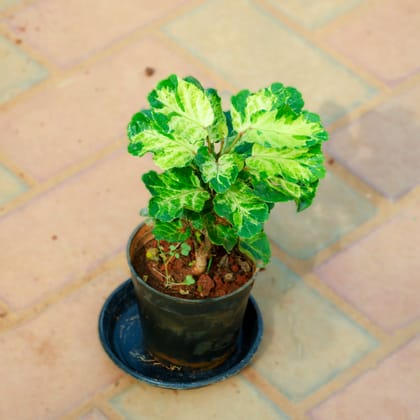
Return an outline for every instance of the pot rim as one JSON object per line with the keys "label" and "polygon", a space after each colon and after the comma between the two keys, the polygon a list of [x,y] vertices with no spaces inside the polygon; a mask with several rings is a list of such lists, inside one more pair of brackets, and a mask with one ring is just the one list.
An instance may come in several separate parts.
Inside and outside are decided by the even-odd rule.
{"label": "pot rim", "polygon": [[168,299],[174,301],[181,303],[193,305],[196,304],[201,304],[204,302],[216,302],[228,299],[240,293],[247,288],[254,282],[259,270],[257,268],[253,275],[249,280],[249,281],[233,292],[223,296],[210,298],[200,299],[187,299],[174,296],[166,294],[152,287],[146,282],[142,278],[137,272],[134,267],[131,261],[130,252],[132,242],[137,233],[143,226],[147,224],[144,220],[134,229],[130,235],[126,248],[126,254],[128,265],[130,269],[131,273],[135,275],[135,280],[141,282],[142,285],[151,292]]}

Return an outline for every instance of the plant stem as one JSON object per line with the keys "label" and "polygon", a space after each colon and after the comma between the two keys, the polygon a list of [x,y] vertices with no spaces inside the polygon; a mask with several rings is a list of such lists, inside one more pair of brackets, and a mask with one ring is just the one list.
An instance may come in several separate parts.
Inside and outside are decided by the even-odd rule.
{"label": "plant stem", "polygon": [[206,140],[209,152],[209,153],[214,155],[214,145],[210,140],[209,136],[207,136]]}
{"label": "plant stem", "polygon": [[209,259],[211,247],[211,242],[208,236],[207,232],[204,232],[204,238],[200,245],[196,250],[195,257],[195,263],[192,268],[192,275],[200,275],[205,272],[207,267],[207,263]]}
{"label": "plant stem", "polygon": [[[161,246],[161,245],[160,241],[157,241],[159,252],[160,250],[160,255],[163,261],[165,271],[165,275],[164,275],[160,273],[165,279],[165,287],[169,287],[169,282],[170,277],[168,269],[169,262],[170,262],[174,255],[171,255],[169,259],[168,260],[167,255]],[[180,244],[176,245],[179,246],[179,245]],[[159,270],[154,270],[157,271]]]}
{"label": "plant stem", "polygon": [[240,132],[242,133],[238,133],[237,135],[231,144],[230,144],[225,152],[225,153],[229,153],[234,147],[236,144],[241,138],[245,132]]}
{"label": "plant stem", "polygon": [[225,138],[222,138],[220,145],[219,152],[217,154],[217,159],[223,154],[223,150],[225,142]]}

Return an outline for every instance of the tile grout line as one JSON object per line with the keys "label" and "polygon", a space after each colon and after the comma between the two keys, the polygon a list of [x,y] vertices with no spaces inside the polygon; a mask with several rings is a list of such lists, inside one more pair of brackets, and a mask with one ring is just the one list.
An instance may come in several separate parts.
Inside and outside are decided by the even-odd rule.
{"label": "tile grout line", "polygon": [[292,400],[290,400],[274,386],[263,376],[254,368],[251,361],[251,364],[243,370],[240,374],[242,376],[249,382],[256,387],[271,401],[289,416],[296,412],[297,406]]}
{"label": "tile grout line", "polygon": [[384,342],[390,338],[390,334],[378,325],[360,310],[345,299],[333,289],[327,285],[323,283],[319,277],[312,273],[302,277],[302,279],[306,285],[318,293],[325,301],[330,302],[343,314],[357,325],[365,330],[380,343]]}
{"label": "tile grout line", "polygon": [[[163,24],[171,20],[202,3],[205,0],[190,0],[186,5],[177,8],[180,10],[173,9],[162,16],[131,31],[112,41],[98,50],[93,52],[87,57],[68,67],[60,67],[55,64],[54,61],[43,55],[36,49],[30,49],[31,53],[30,56],[46,65],[46,70],[52,70],[50,76],[39,83],[19,94],[17,98],[12,98],[4,104],[0,105],[0,109],[8,105],[13,106],[15,102],[24,101],[26,97],[34,95],[38,90],[42,90],[46,86],[60,81],[67,78],[76,73],[94,65],[98,62],[108,57],[112,56],[115,52],[123,50],[126,46],[148,35],[150,35]],[[3,33],[10,41],[14,34],[5,27],[0,25],[0,35]],[[36,4],[36,0],[28,0]]]}
{"label": "tile grout line", "polygon": [[265,0],[254,0],[255,4],[260,6],[263,10],[271,14],[280,23],[284,25],[289,30],[300,37],[304,41],[314,45],[321,51],[328,56],[332,57],[336,61],[351,71],[363,81],[367,83],[370,86],[374,87],[379,91],[386,91],[390,88],[383,82],[381,80],[374,77],[368,72],[366,72],[358,66],[353,65],[353,63],[324,43],[318,34],[300,25],[286,15],[281,12]]}
{"label": "tile grout line", "polygon": [[114,419],[119,420],[124,418],[112,408],[108,401],[116,395],[123,392],[131,386],[137,383],[137,381],[125,373],[122,372],[120,379],[104,388],[105,389],[98,390],[91,398],[80,405],[74,408],[63,416],[61,420],[69,420],[79,418],[79,416],[96,407],[100,409],[105,415],[107,414],[111,415],[110,419]]}
{"label": "tile grout line", "polygon": [[420,321],[419,321],[398,334],[391,336],[384,342],[364,356],[363,358],[343,371],[335,378],[300,402],[300,404],[304,412],[309,411],[339,392],[340,392],[364,375],[373,370],[383,363],[394,353],[406,345],[420,333]]}
{"label": "tile grout line", "polygon": [[[83,62],[81,67],[78,66],[77,68],[70,69],[70,71],[66,73],[66,71],[62,76],[64,77],[69,74],[76,72],[77,70],[81,68],[86,67],[86,62]],[[113,49],[112,46],[110,48],[102,50],[103,54],[111,54]],[[199,61],[206,69],[208,73],[208,68],[202,63],[201,62],[201,60],[197,60],[194,57],[194,61],[190,59],[190,61],[195,63],[195,65],[197,61]],[[162,40],[166,38],[168,40],[167,36],[162,36],[162,35],[159,31],[158,33],[160,36],[158,38]],[[121,45],[123,41],[118,44],[118,49],[122,48]],[[174,46],[175,45],[179,47],[177,43],[173,43],[170,45]],[[184,54],[185,57],[185,51],[182,47],[180,48]],[[226,85],[230,85],[223,80],[225,79],[219,79],[224,81]],[[101,55],[101,53],[95,55],[95,57],[99,55]],[[210,72],[213,76],[214,72],[211,71]],[[126,42],[129,37],[125,38]],[[166,17],[166,19],[170,19],[170,17]],[[143,28],[142,27],[141,32],[143,32]],[[100,59],[101,57],[97,58]],[[130,40],[127,41],[130,42]],[[124,45],[126,44],[125,42]]]}
{"label": "tile grout line", "polygon": [[[302,266],[300,260],[288,255],[285,264],[298,273],[302,272],[302,279],[308,286],[320,293],[322,297],[336,305],[338,309],[364,328],[379,341],[378,347],[343,371],[308,397],[296,403],[292,402],[276,388],[265,380],[252,366],[243,371],[243,376],[259,389],[283,411],[295,419],[307,418],[306,413],[324,401],[329,399],[366,373],[373,369],[410,341],[420,332],[420,320],[389,334],[383,331],[321,281],[313,272],[314,267],[321,264],[382,226],[397,214],[413,204],[420,196],[419,186],[394,202],[388,200],[338,162],[331,171],[358,193],[373,195],[368,199],[377,207],[377,213],[368,221],[340,238],[338,248],[333,244],[320,251]],[[177,54],[181,54],[185,60],[196,65],[207,75],[215,75],[214,79],[224,86],[231,86],[225,79],[161,32],[161,24],[153,22],[146,28],[142,28],[105,47],[75,66],[65,70],[56,68],[50,76],[36,86],[38,92],[50,84],[44,82],[54,83],[93,65],[104,57],[108,57],[139,39],[149,36],[155,37],[166,44]],[[43,193],[57,186],[116,152],[123,144],[123,140],[119,140],[79,161],[43,182],[39,183],[21,170],[4,156],[0,156],[0,161],[14,173],[21,173],[31,183],[30,190],[3,206],[5,212],[11,212],[35,199]],[[93,270],[49,295],[41,304],[31,305],[25,319],[15,312],[10,313],[10,324],[12,328],[35,317],[50,307],[63,300],[82,288],[98,275],[113,267],[122,267],[123,252],[101,263]],[[91,398],[69,413],[64,418],[75,418],[96,407],[108,418],[121,420],[123,416],[116,412],[108,400],[138,382],[124,375],[119,383],[98,391]],[[420,77],[416,75],[394,87],[379,84],[378,95],[370,101],[365,101],[362,105],[331,125],[333,132],[361,117],[377,106],[385,103],[418,81]],[[319,30],[306,36],[292,27],[300,36],[319,47],[322,37],[335,27],[336,19]],[[25,101],[28,96],[20,94],[5,104],[12,106]],[[322,46],[323,51],[353,71],[353,67],[347,65],[340,55],[338,60],[335,54]],[[185,12],[182,11],[167,15],[156,22],[166,22]],[[351,18],[352,9],[349,15],[339,16],[339,25]],[[28,0],[16,5],[22,8],[36,2]],[[359,68],[356,74],[369,83],[369,76],[361,74]],[[362,6],[367,8],[380,3],[374,0]],[[22,48],[23,51],[38,61],[30,49]],[[277,254],[287,254],[274,244]],[[203,4],[201,0],[188,3],[188,8],[193,4]],[[0,333],[7,332],[9,327],[0,327]],[[286,20],[281,13],[279,19],[282,22]],[[258,0],[259,4],[266,4],[266,0]],[[0,301],[0,310],[4,305]],[[1,17],[6,12],[0,12]],[[20,10],[13,6],[10,8]]]}
{"label": "tile grout line", "polygon": [[[125,250],[115,255],[108,258],[96,267],[83,275],[75,277],[72,281],[68,282],[58,289],[49,292],[46,296],[42,297],[36,302],[20,310],[8,312],[6,317],[2,319],[3,321],[0,325],[0,334],[5,333],[35,318],[47,310],[61,301],[66,299],[83,288],[83,287],[102,274],[116,268],[125,268]],[[8,307],[9,311],[12,308]]]}
{"label": "tile grout line", "polygon": [[[34,61],[42,66],[47,72],[47,77],[39,81],[25,91],[19,93],[17,96],[23,95],[26,91],[30,90],[34,87],[40,85],[44,85],[51,77],[55,77],[59,76],[61,72],[60,68],[56,66],[54,62],[49,60],[36,49],[25,42],[23,42],[17,45],[15,40],[20,39],[14,32],[9,30],[4,24],[2,26],[0,23],[0,36],[2,36],[12,44],[20,51],[29,57]],[[6,105],[9,101],[2,105],[2,106]],[[13,101],[14,97],[9,100]]]}
{"label": "tile grout line", "polygon": [[322,33],[322,34],[326,33],[327,34],[351,20],[356,16],[361,15],[384,2],[382,0],[365,0],[360,2],[345,13],[339,16],[337,16],[332,20],[326,24],[322,26],[315,31],[317,34]]}
{"label": "tile grout line", "polygon": [[155,36],[167,46],[178,54],[182,55],[188,62],[197,67],[204,73],[208,75],[210,79],[214,80],[222,86],[222,88],[235,93],[238,89],[234,86],[221,75],[214,70],[210,67],[205,64],[201,59],[197,57],[192,54],[186,49],[176,41],[167,35],[163,32],[161,26],[155,34]]}
{"label": "tile grout line", "polygon": [[[18,197],[0,207],[0,222],[1,220],[1,216],[11,213],[21,207],[29,204],[31,200],[33,200],[37,198],[68,180],[70,180],[75,176],[85,170],[90,170],[94,165],[111,156],[123,147],[123,141],[120,139],[109,144],[109,145],[79,161],[58,173],[43,181],[36,181],[32,179],[30,175],[20,170],[23,175],[23,181],[27,176],[35,185],[30,185],[30,189],[23,193]],[[6,165],[7,166],[15,167],[17,166],[13,163]]]}
{"label": "tile grout line", "polygon": [[[27,185],[29,189],[36,188],[39,184],[37,180],[20,167],[13,161],[4,155],[2,151],[0,151],[0,164],[4,166],[8,171],[12,173],[16,176]],[[1,207],[7,206],[9,204],[5,202]],[[0,214],[1,216],[1,209]]]}
{"label": "tile grout line", "polygon": [[[331,258],[364,238],[367,234],[380,228],[385,223],[389,221],[401,212],[415,204],[420,197],[420,186],[418,188],[409,193],[397,203],[386,202],[375,204],[377,211],[373,217],[345,234],[336,241],[323,249],[319,250],[315,255],[307,259],[301,259],[290,255],[273,241],[271,240],[272,244],[273,256],[276,256],[282,260],[294,271],[302,277],[313,271],[316,266],[319,266]],[[361,190],[354,189],[359,192]]]}

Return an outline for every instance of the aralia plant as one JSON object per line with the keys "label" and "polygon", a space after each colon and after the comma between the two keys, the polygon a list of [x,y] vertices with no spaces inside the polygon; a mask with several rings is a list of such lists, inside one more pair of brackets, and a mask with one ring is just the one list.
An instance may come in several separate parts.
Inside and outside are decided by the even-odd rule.
{"label": "aralia plant", "polygon": [[174,74],[158,83],[148,97],[150,108],[134,114],[128,126],[129,151],[132,155],[142,156],[150,152],[156,165],[162,169],[161,173],[151,170],[141,177],[152,196],[145,212],[153,226],[153,234],[157,240],[178,244],[189,239],[193,240],[195,255],[192,273],[197,276],[206,271],[213,246],[222,246],[228,254],[236,247],[255,262],[257,266],[263,266],[270,261],[270,245],[263,227],[275,203],[293,200],[299,212],[309,207],[315,195],[319,181],[325,174],[324,159],[320,145],[329,138],[317,115],[303,109],[304,104],[301,94],[294,88],[275,83],[254,93],[244,90],[231,97],[231,110],[224,113],[219,95],[215,89],[205,89],[198,80],[192,77],[180,78]]}

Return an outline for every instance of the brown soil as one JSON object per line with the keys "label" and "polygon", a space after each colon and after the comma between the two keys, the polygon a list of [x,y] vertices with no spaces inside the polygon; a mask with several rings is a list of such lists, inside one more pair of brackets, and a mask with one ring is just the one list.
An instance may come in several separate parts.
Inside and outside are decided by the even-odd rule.
{"label": "brown soil", "polygon": [[[206,272],[198,276],[191,275],[195,259],[194,247],[191,240],[186,242],[192,248],[188,256],[182,256],[179,248],[174,252],[178,255],[170,256],[169,243],[160,240],[159,246],[155,239],[146,244],[145,248],[140,248],[133,258],[133,265],[137,273],[152,287],[166,294],[187,299],[198,299],[219,297],[231,293],[245,284],[253,276],[255,268],[253,262],[236,248],[228,255],[222,246],[213,246],[211,250],[211,259],[208,265]],[[187,276],[192,276],[196,282],[192,285],[180,284],[184,282]],[[167,271],[170,277],[168,283],[164,261],[165,258]]]}

